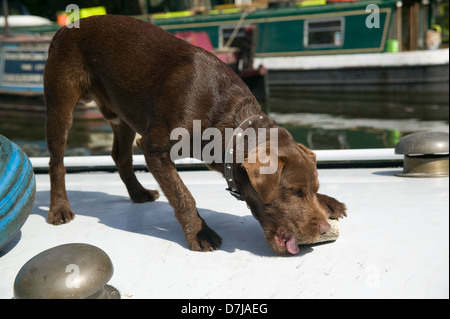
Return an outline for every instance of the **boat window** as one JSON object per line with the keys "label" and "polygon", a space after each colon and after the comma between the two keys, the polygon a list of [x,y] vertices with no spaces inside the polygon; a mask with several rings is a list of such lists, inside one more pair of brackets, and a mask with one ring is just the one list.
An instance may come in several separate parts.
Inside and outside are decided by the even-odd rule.
{"label": "boat window", "polygon": [[334,19],[306,20],[304,27],[304,46],[308,48],[325,48],[342,47],[344,40],[344,21],[343,17],[338,19]]}
{"label": "boat window", "polygon": [[[221,26],[219,29],[219,47],[222,48],[225,46],[235,30],[236,26]],[[240,43],[245,36],[245,31],[248,26],[249,25],[243,25],[237,29],[233,39],[229,46],[234,47],[240,47]]]}

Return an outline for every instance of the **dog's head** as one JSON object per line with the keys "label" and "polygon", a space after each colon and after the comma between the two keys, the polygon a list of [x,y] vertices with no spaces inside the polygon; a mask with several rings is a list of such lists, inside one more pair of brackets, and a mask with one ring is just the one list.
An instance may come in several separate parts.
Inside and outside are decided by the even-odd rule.
{"label": "dog's head", "polygon": [[[249,161],[249,155],[241,165],[249,177],[243,181],[241,190],[253,214],[259,221],[263,229],[267,242],[274,251],[281,254],[295,254],[299,252],[298,241],[303,240],[311,242],[316,240],[320,235],[329,231],[331,225],[327,222],[330,212],[330,207],[323,203],[317,193],[319,188],[318,173],[316,167],[316,158],[314,153],[301,144],[297,144],[286,130],[279,128],[278,149],[268,149],[268,144],[260,145],[248,153],[261,151],[261,148],[265,148],[264,152],[270,158],[270,162],[262,163],[257,156],[255,161]],[[263,174],[261,168],[266,168],[273,167],[271,174]],[[345,207],[342,203],[336,202]]]}

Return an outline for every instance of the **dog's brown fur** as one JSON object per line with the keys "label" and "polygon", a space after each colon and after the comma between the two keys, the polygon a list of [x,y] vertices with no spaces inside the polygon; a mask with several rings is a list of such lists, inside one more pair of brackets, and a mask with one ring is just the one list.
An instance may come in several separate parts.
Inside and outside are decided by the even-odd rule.
{"label": "dog's brown fur", "polygon": [[[201,120],[202,128],[216,127],[224,134],[225,128],[236,128],[245,119],[262,111],[251,92],[234,72],[212,54],[175,37],[155,26],[132,18],[117,16],[100,16],[80,20],[80,28],[62,28],[54,37],[51,43],[44,76],[44,91],[47,108],[46,132],[49,152],[51,189],[48,222],[56,225],[68,222],[74,218],[65,190],[65,169],[63,160],[68,133],[72,123],[74,109],[79,100],[94,99],[105,118],[111,124],[114,134],[112,157],[133,202],[155,201],[159,196],[158,191],[145,189],[137,180],[132,165],[132,144],[136,132],[142,136],[138,144],[144,155],[149,169],[167,197],[184,231],[189,248],[193,250],[206,251],[218,249],[222,238],[212,230],[198,214],[194,199],[180,178],[169,155],[172,146],[177,142],[169,139],[172,129],[182,127],[192,133],[193,120]],[[287,253],[284,241],[292,237],[313,239],[329,229],[328,217],[336,218],[346,216],[345,205],[332,198],[317,193],[319,186],[314,153],[295,141],[289,133],[265,116],[253,126],[279,129],[278,171],[274,174],[262,175],[257,172],[262,163],[233,164],[236,183],[253,213],[260,223],[270,246],[278,253]],[[210,168],[223,173],[223,164],[211,163]]]}

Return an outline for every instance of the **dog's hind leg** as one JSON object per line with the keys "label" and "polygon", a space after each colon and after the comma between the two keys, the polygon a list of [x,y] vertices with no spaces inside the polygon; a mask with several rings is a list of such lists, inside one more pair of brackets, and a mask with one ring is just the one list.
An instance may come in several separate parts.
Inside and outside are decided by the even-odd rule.
{"label": "dog's hind leg", "polygon": [[47,108],[46,131],[47,148],[50,154],[49,171],[51,187],[50,194],[50,209],[48,215],[48,222],[55,225],[66,223],[73,219],[75,215],[72,210],[68,201],[65,184],[65,176],[66,170],[63,162],[69,130],[72,124],[74,110],[80,96],[76,90],[70,90],[62,83],[57,83],[62,80],[58,78],[49,79],[48,71],[44,86],[44,95]]}
{"label": "dog's hind leg", "polygon": [[144,188],[137,179],[132,164],[132,144],[135,137],[136,133],[129,125],[122,121],[118,124],[111,124],[114,134],[114,140],[111,155],[119,172],[120,177],[124,183],[133,202],[140,203],[156,200],[159,196],[159,192],[156,190],[149,190]]}

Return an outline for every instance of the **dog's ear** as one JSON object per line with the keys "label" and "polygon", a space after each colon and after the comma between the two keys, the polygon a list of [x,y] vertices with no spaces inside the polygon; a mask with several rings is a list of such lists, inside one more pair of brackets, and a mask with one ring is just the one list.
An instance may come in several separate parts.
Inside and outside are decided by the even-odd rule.
{"label": "dog's ear", "polygon": [[249,152],[248,156],[241,165],[246,171],[252,186],[258,192],[264,203],[270,202],[274,197],[280,184],[281,172],[285,164],[285,158],[279,157],[277,152],[273,152],[269,153],[265,146],[258,146]]}
{"label": "dog's ear", "polygon": [[314,164],[316,165],[316,154],[309,149],[307,147],[300,143],[297,143],[298,147],[305,152],[307,156],[311,159]]}

